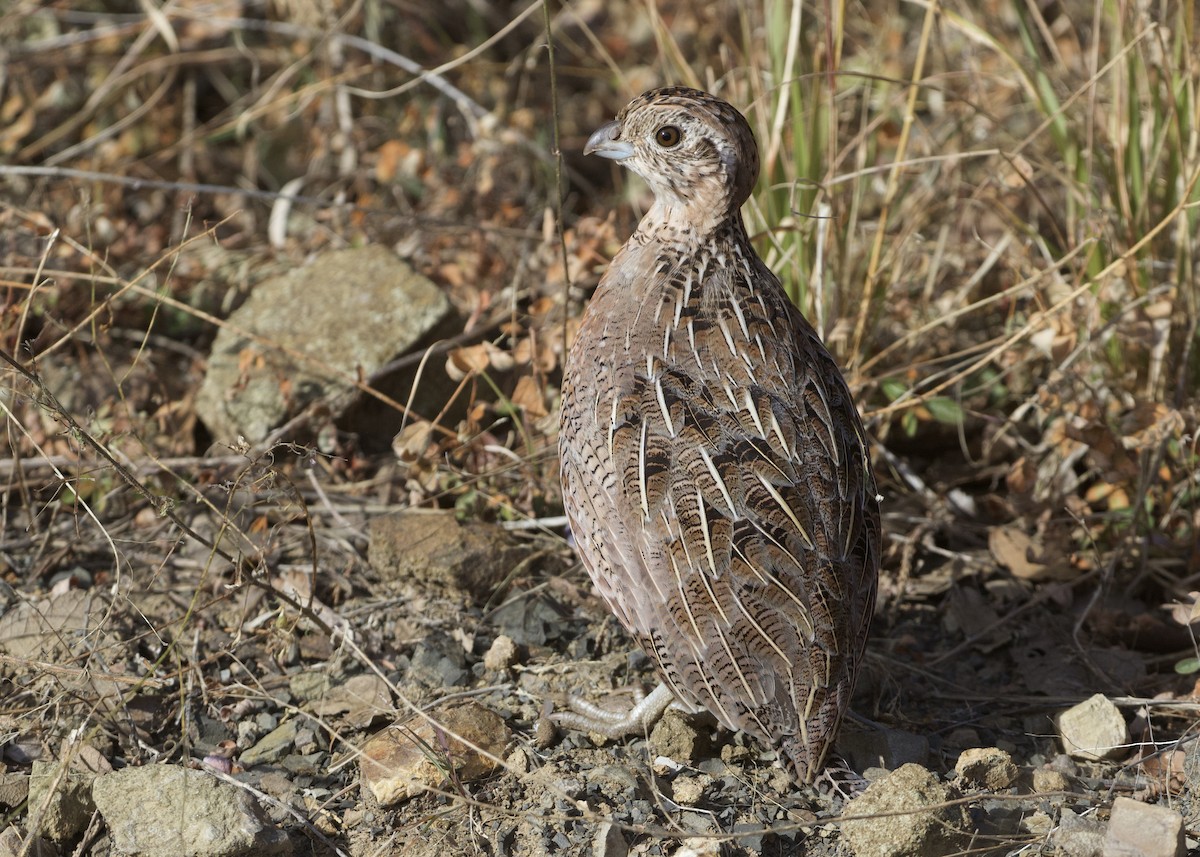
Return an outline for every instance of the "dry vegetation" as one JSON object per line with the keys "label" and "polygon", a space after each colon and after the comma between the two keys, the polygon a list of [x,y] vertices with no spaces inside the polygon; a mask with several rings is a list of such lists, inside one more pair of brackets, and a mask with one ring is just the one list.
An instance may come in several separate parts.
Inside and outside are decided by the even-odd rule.
{"label": "dry vegetation", "polygon": [[[471,668],[497,634],[494,606],[548,598],[592,640],[584,653],[565,634],[524,655],[529,669],[628,649],[588,593],[560,527],[544,529],[533,560],[473,600],[400,591],[367,564],[367,522],[392,508],[454,508],[463,520],[532,521],[559,515],[554,417],[562,356],[583,300],[647,201],[641,185],[580,153],[585,136],[640,90],[670,82],[710,88],[746,110],[764,152],[764,173],[748,210],[759,248],[842,359],[875,439],[888,539],[870,664],[856,703],[863,714],[932,739],[931,770],[949,771],[961,746],[1003,744],[1027,767],[1054,755],[1050,715],[1098,691],[1118,700],[1134,724],[1133,747],[1114,765],[1092,767],[1063,805],[1106,807],[1115,793],[1173,802],[1185,787],[1182,760],[1195,717],[1200,656],[1192,634],[1200,588],[1200,329],[1200,15],[1194,2],[720,2],[489,3],[388,0],[180,0],[159,5],[121,0],[14,0],[0,14],[0,405],[9,452],[0,459],[0,611],[47,610],[73,592],[102,604],[76,636],[22,654],[0,638],[0,741],[10,773],[92,747],[111,764],[188,763],[198,715],[223,723],[240,751],[257,736],[238,727],[257,713],[301,712],[282,691],[297,672],[378,673],[392,684],[384,706],[363,724],[307,713],[331,772],[296,806],[312,825],[312,853],[405,854],[432,842],[441,853],[500,853],[485,821],[523,811],[495,785],[464,785],[388,811],[362,809],[349,759],[365,733],[440,692],[406,682],[405,665],[430,634],[455,634]],[[388,413],[374,424],[344,420],[316,401],[261,442],[213,438],[193,407],[214,335],[258,283],[330,249],[389,246],[449,296],[460,322],[449,337],[409,357],[449,380],[440,399],[358,385]],[[637,853],[675,853],[668,810],[654,825],[627,831]],[[509,725],[534,761],[568,751],[538,745],[515,703]],[[996,853],[1040,845],[1042,833],[988,841]],[[770,849],[761,832],[726,843],[727,854]],[[1,808],[0,827],[28,824],[37,807]],[[330,305],[328,325],[355,325]]]}

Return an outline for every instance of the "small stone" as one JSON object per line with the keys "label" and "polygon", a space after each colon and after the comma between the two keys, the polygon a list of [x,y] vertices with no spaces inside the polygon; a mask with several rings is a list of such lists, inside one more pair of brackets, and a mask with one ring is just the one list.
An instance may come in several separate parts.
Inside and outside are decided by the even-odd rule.
{"label": "small stone", "polygon": [[651,730],[650,745],[655,754],[665,756],[677,762],[687,763],[707,754],[709,744],[706,733],[698,729],[689,717],[676,709],[669,708]]}
{"label": "small stone", "polygon": [[856,857],[923,857],[953,853],[967,845],[969,824],[964,808],[960,806],[939,806],[958,797],[954,791],[940,782],[934,774],[917,764],[904,765],[886,777],[872,784],[848,805],[842,825],[843,837]]}
{"label": "small stone", "polygon": [[1054,849],[1053,853],[1065,857],[1099,857],[1104,835],[1104,825],[1093,815],[1078,814],[1067,807],[1060,809],[1059,826],[1051,831],[1050,844]]}
{"label": "small stone", "polygon": [[62,763],[34,761],[29,784],[29,818],[38,820],[38,833],[58,843],[75,838],[85,830],[95,809],[91,793],[92,784],[95,774],[71,768],[62,774]]}
{"label": "small stone", "polygon": [[675,852],[676,857],[721,857],[721,842],[715,838],[709,838],[693,837],[682,841],[679,851]]}
{"label": "small stone", "polygon": [[1021,828],[1027,832],[1039,837],[1046,837],[1054,827],[1053,819],[1047,813],[1041,810],[1035,810],[1035,811],[1021,818]]}
{"label": "small stone", "polygon": [[1048,768],[1038,768],[1033,771],[1032,779],[1034,792],[1041,793],[1064,792],[1070,790],[1071,784],[1070,778],[1062,772]]}
{"label": "small stone", "polygon": [[304,671],[291,676],[289,680],[289,691],[300,702],[306,702],[322,698],[327,693],[334,683],[332,678],[327,673],[312,671]]}
{"label": "small stone", "polygon": [[1098,693],[1058,715],[1056,722],[1065,751],[1074,758],[1091,761],[1119,758],[1127,752],[1130,739],[1126,723],[1118,708],[1102,694]]}
{"label": "small stone", "polygon": [[713,778],[705,773],[696,775],[686,775],[678,776],[672,784],[672,797],[676,803],[686,806],[693,806],[700,802],[706,788],[713,782]]}
{"label": "small stone", "polygon": [[[483,602],[493,595],[515,566],[530,554],[530,547],[496,524],[476,520],[460,521],[453,510],[437,511],[408,509],[373,517],[369,523],[367,557],[369,563],[384,580],[410,584],[423,593],[446,593],[452,597]],[[529,605],[518,604],[524,611]]]}
{"label": "small stone", "polygon": [[1107,832],[1103,841],[1103,857],[1183,857],[1185,850],[1183,817],[1171,808],[1150,805],[1125,797],[1117,797],[1114,803]]}
{"label": "small stone", "polygon": [[605,822],[598,826],[593,842],[592,854],[596,857],[627,857],[629,851],[628,844],[620,828],[610,823]]}
{"label": "small stone", "polygon": [[296,793],[297,789],[291,778],[278,771],[269,771],[260,778],[259,786],[263,792],[276,798],[285,799]]}
{"label": "small stone", "polygon": [[453,770],[457,782],[473,782],[491,775],[499,765],[495,760],[504,753],[510,734],[502,718],[477,703],[470,702],[429,712],[429,717],[415,716],[404,722],[375,734],[363,745],[360,766],[362,784],[382,807],[406,800],[445,783],[447,771]]}
{"label": "small stone", "polygon": [[296,776],[315,776],[325,768],[326,754],[319,751],[308,754],[290,754],[284,757],[279,763],[283,769]]}
{"label": "small stone", "polygon": [[977,731],[970,727],[960,727],[951,731],[943,740],[943,747],[947,749],[954,749],[961,750],[969,748],[979,747],[981,743],[981,739]]}
{"label": "small stone", "polygon": [[516,645],[512,638],[506,635],[499,635],[494,641],[485,655],[483,660],[485,668],[490,671],[506,671],[516,663],[518,653]]}
{"label": "small stone", "polygon": [[539,749],[544,750],[554,746],[559,737],[557,728],[552,720],[549,717],[543,716],[536,721],[534,732],[534,745]]}
{"label": "small stone", "polygon": [[998,791],[1008,788],[1017,778],[1018,770],[1011,757],[1006,751],[994,748],[971,748],[963,751],[956,762],[955,769],[962,782],[970,787]]}
{"label": "small stone", "polygon": [[299,728],[296,732],[294,740],[294,745],[297,751],[301,754],[310,754],[317,751],[316,735],[314,730],[310,728]]}
{"label": "small stone", "polygon": [[312,713],[325,717],[339,715],[354,729],[366,729],[378,718],[386,717],[392,712],[391,693],[387,680],[371,671],[353,676],[331,688],[322,698],[312,701],[308,706]]}
{"label": "small stone", "polygon": [[29,775],[16,771],[5,773],[0,773],[0,806],[14,808],[19,806],[25,802],[29,794]]}
{"label": "small stone", "polygon": [[33,840],[26,846],[26,842],[17,827],[9,826],[0,833],[0,857],[57,857],[58,851],[49,843],[39,837],[26,837]]}
{"label": "small stone", "polygon": [[293,746],[298,726],[297,720],[289,720],[276,728],[266,735],[252,747],[244,751],[239,758],[242,764],[247,768],[261,764],[269,764],[277,762],[290,752]]}
{"label": "small stone", "polygon": [[505,766],[507,770],[515,775],[520,776],[528,773],[531,769],[529,756],[523,748],[518,746],[511,752],[505,760]]}

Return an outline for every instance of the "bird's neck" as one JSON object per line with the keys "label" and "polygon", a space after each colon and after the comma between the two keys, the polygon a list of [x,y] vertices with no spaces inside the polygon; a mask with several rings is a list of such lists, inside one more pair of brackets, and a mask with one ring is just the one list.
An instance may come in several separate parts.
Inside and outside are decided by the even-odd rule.
{"label": "bird's neck", "polygon": [[740,210],[717,210],[705,211],[693,206],[673,206],[656,201],[642,219],[632,240],[643,245],[657,245],[664,250],[678,252],[682,257],[704,252],[720,252],[750,245]]}

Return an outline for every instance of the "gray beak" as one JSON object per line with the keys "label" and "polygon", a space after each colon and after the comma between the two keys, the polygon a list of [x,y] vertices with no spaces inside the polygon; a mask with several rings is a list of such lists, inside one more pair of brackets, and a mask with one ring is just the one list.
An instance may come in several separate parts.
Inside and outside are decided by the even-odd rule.
{"label": "gray beak", "polygon": [[634,152],[632,144],[628,142],[616,139],[621,129],[616,121],[610,121],[599,128],[590,136],[584,148],[584,155],[595,154],[618,162],[630,157]]}

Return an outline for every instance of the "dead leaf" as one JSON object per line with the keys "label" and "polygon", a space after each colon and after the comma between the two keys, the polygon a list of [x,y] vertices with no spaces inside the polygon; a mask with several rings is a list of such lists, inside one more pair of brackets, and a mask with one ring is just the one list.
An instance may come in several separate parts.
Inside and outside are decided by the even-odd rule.
{"label": "dead leaf", "polygon": [[491,360],[490,353],[485,342],[476,345],[459,347],[451,351],[447,357],[446,366],[447,375],[454,381],[460,381],[469,375],[476,374],[485,370],[489,367]]}
{"label": "dead leaf", "polygon": [[417,421],[406,426],[393,438],[392,449],[398,460],[411,463],[422,458],[430,446],[433,425],[426,421]]}
{"label": "dead leaf", "polygon": [[1173,620],[1180,625],[1187,627],[1200,621],[1200,592],[1190,591],[1187,596],[1190,601],[1165,605]]}
{"label": "dead leaf", "polygon": [[1120,440],[1126,449],[1142,450],[1155,448],[1170,438],[1182,436],[1185,425],[1184,417],[1178,411],[1160,402],[1141,402],[1122,422],[1122,430],[1126,435]]}
{"label": "dead leaf", "polygon": [[1047,576],[1046,566],[1035,561],[1034,541],[1028,534],[1014,526],[998,527],[989,529],[989,548],[993,556],[999,564],[1009,569],[1012,574],[1020,579],[1033,580],[1042,579]]}
{"label": "dead leaf", "polygon": [[546,406],[542,388],[532,376],[525,375],[519,378],[511,398],[513,404],[523,409],[526,414],[534,418],[546,416],[548,412]]}

